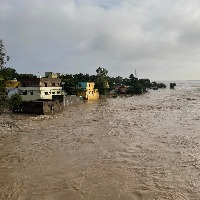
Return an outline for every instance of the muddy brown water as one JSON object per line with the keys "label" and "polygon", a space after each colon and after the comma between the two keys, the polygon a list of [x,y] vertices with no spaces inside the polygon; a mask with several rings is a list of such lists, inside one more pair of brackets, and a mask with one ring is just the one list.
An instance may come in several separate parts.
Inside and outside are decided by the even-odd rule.
{"label": "muddy brown water", "polygon": [[68,106],[62,114],[51,116],[1,116],[0,145],[0,199],[5,200],[110,200],[164,200],[168,199],[181,200],[200,199],[200,82],[185,82],[179,84],[175,90],[165,89],[167,90],[150,91],[144,95],[125,98],[106,99],[95,102],[88,102],[74,106]]}

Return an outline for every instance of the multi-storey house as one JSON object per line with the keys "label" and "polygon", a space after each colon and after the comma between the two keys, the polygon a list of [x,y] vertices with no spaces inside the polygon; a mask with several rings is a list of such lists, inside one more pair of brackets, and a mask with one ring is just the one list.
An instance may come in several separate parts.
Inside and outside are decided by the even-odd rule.
{"label": "multi-storey house", "polygon": [[53,95],[62,95],[62,91],[61,80],[60,78],[22,78],[18,80],[20,83],[19,87],[18,88],[21,95],[23,101],[45,100],[52,100]]}
{"label": "multi-storey house", "polygon": [[78,91],[77,94],[77,96],[82,96],[84,99],[89,100],[94,100],[99,99],[99,94],[98,89],[96,89],[94,88],[95,84],[94,82],[78,82],[76,87]]}

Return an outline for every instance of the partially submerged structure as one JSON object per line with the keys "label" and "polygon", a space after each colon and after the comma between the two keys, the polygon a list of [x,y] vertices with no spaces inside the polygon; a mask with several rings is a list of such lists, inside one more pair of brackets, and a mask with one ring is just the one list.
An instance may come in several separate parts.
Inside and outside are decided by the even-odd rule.
{"label": "partially submerged structure", "polygon": [[118,85],[114,87],[114,92],[117,94],[126,94],[128,89],[128,87],[124,85]]}
{"label": "partially submerged structure", "polygon": [[99,94],[98,89],[96,89],[94,88],[95,84],[94,82],[78,82],[76,87],[78,91],[77,94],[77,96],[81,96],[84,98],[82,99],[89,100],[95,100],[99,99]]}
{"label": "partially submerged structure", "polygon": [[62,94],[61,79],[57,78],[21,78],[23,79],[19,79],[20,84],[18,88],[23,101],[22,108],[22,112],[24,113],[37,114],[51,114],[63,110],[63,101],[64,95]]}
{"label": "partially submerged structure", "polygon": [[174,88],[176,85],[176,83],[170,83],[170,89],[174,89]]}
{"label": "partially submerged structure", "polygon": [[62,95],[61,79],[57,78],[21,78],[23,79],[19,79],[20,84],[18,88],[19,90],[23,101],[46,100],[52,100],[52,97],[55,95]]}

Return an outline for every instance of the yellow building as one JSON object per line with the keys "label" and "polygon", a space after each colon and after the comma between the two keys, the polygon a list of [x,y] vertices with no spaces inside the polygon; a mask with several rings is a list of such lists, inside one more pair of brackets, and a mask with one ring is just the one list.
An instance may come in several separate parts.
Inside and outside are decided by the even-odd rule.
{"label": "yellow building", "polygon": [[20,82],[16,81],[18,80],[16,79],[12,80],[7,80],[5,83],[5,87],[7,96],[10,97],[14,94],[19,94],[19,90],[18,87],[20,86]]}
{"label": "yellow building", "polygon": [[10,80],[6,81],[6,87],[9,88],[17,88],[20,84],[15,78],[14,80]]}
{"label": "yellow building", "polygon": [[99,94],[98,89],[94,89],[95,83],[93,82],[78,82],[77,86],[78,92],[77,91],[77,96],[81,96],[86,100],[95,100],[99,99]]}

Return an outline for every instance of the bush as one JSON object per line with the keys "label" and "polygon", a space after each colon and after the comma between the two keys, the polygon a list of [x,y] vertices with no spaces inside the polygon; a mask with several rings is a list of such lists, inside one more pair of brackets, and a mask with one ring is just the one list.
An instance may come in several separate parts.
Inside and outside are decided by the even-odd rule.
{"label": "bush", "polygon": [[13,94],[9,100],[9,105],[11,110],[14,111],[19,111],[21,108],[22,102],[23,102],[21,97],[20,94]]}
{"label": "bush", "polygon": [[6,110],[10,110],[9,109],[10,105],[9,107],[10,103],[9,105],[9,100],[7,96],[2,95],[1,97],[0,95],[0,114],[4,113]]}
{"label": "bush", "polygon": [[139,83],[137,82],[133,85],[129,86],[128,91],[127,89],[127,94],[142,94],[143,92],[143,86]]}

